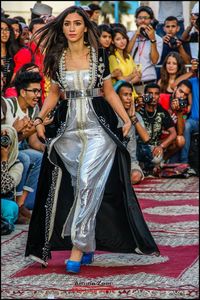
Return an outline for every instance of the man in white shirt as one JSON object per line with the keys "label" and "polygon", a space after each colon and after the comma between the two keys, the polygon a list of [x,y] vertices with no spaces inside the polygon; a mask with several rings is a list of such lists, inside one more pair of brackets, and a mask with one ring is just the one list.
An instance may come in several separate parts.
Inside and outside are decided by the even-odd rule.
{"label": "man in white shirt", "polygon": [[45,145],[38,140],[35,128],[33,125],[33,120],[37,115],[39,111],[38,102],[42,92],[40,83],[42,78],[38,72],[22,72],[15,78],[15,86],[17,91],[18,97],[4,99],[7,106],[5,118],[5,124],[13,125],[13,124],[17,119],[26,121],[26,118],[30,118],[29,122],[21,137],[21,143],[19,143],[19,153],[18,158],[23,163],[24,169],[20,183],[17,187],[17,198],[16,200],[19,207],[19,216],[18,223],[24,223],[29,222],[31,215],[25,206],[30,197],[31,199],[31,204],[28,208],[32,210],[34,203],[34,199],[32,194],[36,192],[37,185],[43,153],[45,149]]}
{"label": "man in white shirt", "polygon": [[141,82],[137,83],[137,85],[134,85],[137,93],[143,93],[145,85],[149,83],[154,82],[157,80],[155,65],[159,62],[161,55],[163,47],[163,43],[162,39],[155,33],[153,22],[154,18],[154,14],[151,8],[147,6],[140,6],[136,11],[135,15],[137,28],[137,32],[130,33],[128,34],[130,39],[127,50],[131,53],[135,62],[142,70],[142,75]]}

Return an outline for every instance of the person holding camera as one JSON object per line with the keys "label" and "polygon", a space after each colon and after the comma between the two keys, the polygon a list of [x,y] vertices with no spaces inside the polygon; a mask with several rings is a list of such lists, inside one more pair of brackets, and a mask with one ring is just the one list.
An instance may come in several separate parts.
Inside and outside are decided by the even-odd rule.
{"label": "person holding camera", "polygon": [[168,16],[170,17],[167,17],[164,23],[164,32],[166,33],[163,37],[163,49],[160,64],[163,64],[165,58],[171,51],[176,52],[178,52],[182,58],[185,64],[190,64],[191,57],[190,56],[190,47],[179,38],[177,36],[178,31],[179,33],[180,28],[178,24],[178,20],[177,18],[173,16]]}
{"label": "person holding camera", "polygon": [[180,37],[184,30],[184,26],[183,7],[183,1],[159,1],[158,6],[158,19],[159,23],[156,29],[156,33],[160,36],[163,37],[165,34],[164,30],[163,32],[164,22],[167,17],[172,15],[176,17],[178,21],[178,24],[180,28],[178,34]]}
{"label": "person holding camera", "polygon": [[1,222],[3,216],[3,224],[4,232],[1,233],[6,234],[11,233],[14,229],[14,225],[18,218],[19,208],[16,202],[16,187],[19,183],[21,179],[23,171],[23,164],[17,159],[18,155],[18,139],[16,130],[12,126],[8,125],[2,125],[1,130]]}
{"label": "person holding camera", "polygon": [[140,65],[142,70],[142,74],[141,81],[135,84],[134,85],[137,93],[143,93],[145,85],[151,82],[155,82],[157,78],[155,67],[155,64],[157,64],[161,56],[163,46],[163,42],[161,37],[160,37],[155,33],[155,29],[157,22],[154,17],[154,14],[151,8],[147,6],[140,6],[136,11],[135,15],[137,28],[136,32],[129,34],[129,38],[130,40],[127,49],[127,51],[131,53],[136,64]]}
{"label": "person holding camera", "polygon": [[[145,127],[149,135],[150,139],[146,144],[141,138],[138,139],[137,150],[137,158],[141,165],[145,168],[143,170],[147,175],[150,171],[150,175],[153,171],[154,167],[156,167],[163,161],[164,153],[169,146],[176,138],[176,131],[172,119],[169,114],[159,103],[160,93],[160,86],[154,83],[149,83],[151,84],[146,85],[144,90],[145,94],[143,96],[144,110],[139,111],[143,119]],[[168,132],[168,136],[161,142],[161,138],[163,129]]]}
{"label": "person holding camera", "polygon": [[191,12],[190,19],[190,25],[186,28],[181,37],[182,41],[187,42],[189,42],[191,54],[192,59],[193,58],[198,58],[199,50],[199,3],[197,2],[194,6]]}
{"label": "person holding camera", "polygon": [[[187,119],[186,118],[184,129],[184,135],[185,143],[183,147],[180,152],[180,163],[189,163],[191,168],[192,168],[191,173],[194,169],[196,174],[199,174],[199,168],[198,170],[199,162],[199,158],[198,154],[199,150],[198,148],[198,144],[195,145],[195,140],[198,135],[199,131],[199,63],[197,59],[194,59],[191,61],[192,65],[190,71],[182,75],[176,79],[175,84],[177,85],[185,80],[189,80],[192,86],[192,98],[191,109]],[[194,140],[194,147],[192,144]],[[188,172],[189,174],[189,169]]]}
{"label": "person holding camera", "polygon": [[[177,136],[175,140],[168,148],[165,154],[165,160],[169,159],[170,157],[170,163],[175,163],[179,162],[179,153],[178,153],[183,147],[185,143],[184,133],[185,121],[186,120],[191,108],[191,95],[192,87],[191,83],[187,80],[183,80],[177,85],[171,98],[169,103],[169,107],[168,111],[170,114],[173,120],[175,127],[176,125]],[[173,154],[177,153],[175,156]]]}

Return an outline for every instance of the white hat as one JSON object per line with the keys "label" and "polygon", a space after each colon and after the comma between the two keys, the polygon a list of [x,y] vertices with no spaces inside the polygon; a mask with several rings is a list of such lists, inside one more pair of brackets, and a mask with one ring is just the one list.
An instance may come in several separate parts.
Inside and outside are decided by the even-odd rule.
{"label": "white hat", "polygon": [[191,12],[191,14],[199,14],[199,2],[197,2],[193,7],[193,8]]}
{"label": "white hat", "polygon": [[49,6],[45,4],[39,3],[35,3],[34,7],[30,9],[32,13],[33,13],[39,16],[44,15],[50,15],[48,16],[52,15],[52,9],[53,11],[52,7]]}

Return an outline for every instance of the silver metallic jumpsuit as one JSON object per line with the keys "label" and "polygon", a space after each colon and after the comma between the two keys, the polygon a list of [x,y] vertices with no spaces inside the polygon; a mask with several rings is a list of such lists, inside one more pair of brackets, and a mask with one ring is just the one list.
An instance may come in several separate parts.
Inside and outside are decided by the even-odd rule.
{"label": "silver metallic jumpsuit", "polygon": [[[106,182],[114,160],[116,148],[116,144],[114,142],[105,131],[100,124],[94,111],[92,106],[91,97],[83,97],[79,98],[74,98],[69,100],[68,113],[66,119],[66,128],[64,133],[54,144],[56,151],[61,158],[66,168],[71,175],[75,200],[63,228],[62,236],[71,235],[71,239],[74,246],[85,252],[94,251],[96,246],[95,241],[95,227],[96,223],[95,219],[103,197]],[[70,90],[79,90],[87,89],[89,78],[89,70],[82,70],[78,71],[65,71],[67,83]],[[97,98],[97,101],[102,101]]]}

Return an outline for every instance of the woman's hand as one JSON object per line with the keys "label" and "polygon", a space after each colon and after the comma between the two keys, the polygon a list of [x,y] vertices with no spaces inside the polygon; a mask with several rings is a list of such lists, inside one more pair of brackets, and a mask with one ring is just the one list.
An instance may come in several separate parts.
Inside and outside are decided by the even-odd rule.
{"label": "woman's hand", "polygon": [[54,117],[49,117],[51,118],[47,117],[45,119],[44,117],[43,123],[45,126],[51,124],[53,121]]}
{"label": "woman's hand", "polygon": [[122,128],[123,133],[123,137],[126,137],[128,134],[130,130],[131,126],[131,121],[129,118],[124,124]]}

